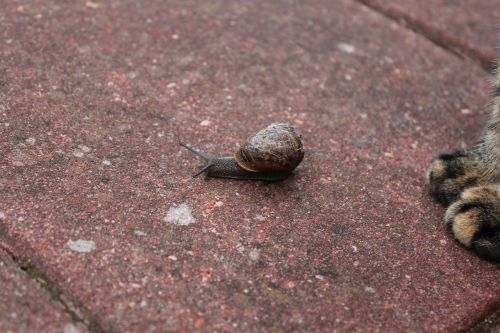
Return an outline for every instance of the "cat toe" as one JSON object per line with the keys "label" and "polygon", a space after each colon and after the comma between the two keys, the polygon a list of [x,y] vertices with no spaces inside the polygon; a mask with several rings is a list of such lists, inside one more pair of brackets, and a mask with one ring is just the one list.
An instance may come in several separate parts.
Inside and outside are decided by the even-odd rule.
{"label": "cat toe", "polygon": [[474,186],[478,184],[479,178],[474,167],[474,161],[470,154],[462,150],[447,154],[443,154],[431,163],[426,173],[431,192],[438,201],[444,205],[448,205],[458,199],[462,190],[468,187]]}
{"label": "cat toe", "polygon": [[496,261],[500,261],[500,224],[500,192],[497,186],[480,186],[467,189],[460,195],[460,199],[450,205],[446,212],[445,218],[445,222],[451,229],[456,239],[465,246],[473,249],[480,255],[488,259]]}

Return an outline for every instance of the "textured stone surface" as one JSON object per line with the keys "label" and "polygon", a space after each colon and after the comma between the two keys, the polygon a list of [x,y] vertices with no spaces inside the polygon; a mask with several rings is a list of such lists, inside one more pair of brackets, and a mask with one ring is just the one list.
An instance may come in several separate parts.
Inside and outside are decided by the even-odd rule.
{"label": "textured stone surface", "polygon": [[492,68],[498,56],[496,49],[500,44],[499,34],[500,14],[500,6],[498,0],[478,0],[474,1],[462,0],[434,0],[430,2],[424,2],[417,0],[397,0],[393,1],[373,0],[358,0],[397,19],[405,21],[413,27],[423,32],[439,43],[451,49],[460,54],[464,54],[482,63],[485,68]]}
{"label": "textured stone surface", "polygon": [[[483,261],[456,243],[441,222],[444,211],[429,198],[423,179],[424,169],[437,152],[464,146],[477,139],[485,118],[489,82],[482,72],[402,27],[354,1],[308,1],[196,2],[192,1],[146,2],[127,1],[2,3],[0,39],[7,47],[0,48],[0,213],[0,237],[16,255],[31,261],[80,309],[87,320],[97,322],[103,330],[158,332],[170,331],[302,331],[345,332],[456,331],[466,329],[493,311],[499,301],[498,266]],[[230,154],[244,137],[274,121],[289,121],[306,139],[306,158],[294,177],[274,184],[190,177],[202,162],[177,144],[178,138],[213,154]]]}
{"label": "textured stone surface", "polygon": [[0,332],[6,333],[23,332],[49,332],[80,333],[87,332],[84,326],[80,323],[73,322],[71,317],[60,303],[54,301],[47,290],[42,289],[38,283],[28,277],[26,273],[17,267],[10,257],[0,249]]}

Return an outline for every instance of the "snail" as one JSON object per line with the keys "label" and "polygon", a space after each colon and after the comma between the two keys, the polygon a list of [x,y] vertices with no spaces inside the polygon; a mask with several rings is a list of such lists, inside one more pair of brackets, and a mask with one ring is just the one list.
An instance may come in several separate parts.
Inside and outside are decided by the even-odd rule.
{"label": "snail", "polygon": [[248,138],[235,153],[234,156],[220,157],[215,158],[208,155],[183,143],[179,142],[179,144],[204,159],[206,163],[202,169],[193,175],[194,178],[205,172],[211,177],[240,179],[247,180],[279,181],[288,177],[292,172],[301,162],[304,156],[304,151],[302,137],[296,133],[292,125],[285,123],[274,123],[256,133]]}

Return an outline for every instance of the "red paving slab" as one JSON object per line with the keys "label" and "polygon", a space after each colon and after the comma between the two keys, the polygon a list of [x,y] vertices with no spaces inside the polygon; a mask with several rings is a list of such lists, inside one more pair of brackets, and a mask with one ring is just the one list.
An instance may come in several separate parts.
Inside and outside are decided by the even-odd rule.
{"label": "red paving slab", "polygon": [[47,332],[80,333],[87,332],[84,326],[80,323],[73,322],[71,317],[66,311],[62,305],[54,301],[47,290],[42,289],[38,283],[28,277],[12,260],[5,252],[0,250],[0,332],[6,333],[29,332]]}
{"label": "red paving slab", "polygon": [[[498,266],[479,259],[456,242],[441,223],[444,210],[429,197],[424,182],[424,169],[438,152],[471,144],[477,139],[486,116],[489,88],[486,75],[420,36],[355,2],[319,0],[307,2],[205,2],[179,1],[139,3],[134,1],[3,3],[2,21],[0,64],[2,83],[0,90],[0,145],[1,237],[16,255],[31,260],[89,321],[96,321],[104,331],[133,332],[196,331],[200,332],[313,331],[397,332],[408,331],[444,332],[465,330],[495,310],[499,303]],[[190,177],[202,162],[177,144],[177,138],[213,154],[230,154],[241,140],[273,121],[289,121],[305,137],[306,157],[293,177],[275,184]]]}
{"label": "red paving slab", "polygon": [[486,68],[493,68],[495,59],[498,59],[496,49],[500,44],[499,34],[500,16],[500,5],[498,0],[478,0],[474,1],[462,0],[436,0],[424,2],[417,0],[397,0],[393,1],[373,0],[358,0],[361,2],[394,18],[405,22],[415,29],[419,30],[430,38],[458,53],[478,61]]}

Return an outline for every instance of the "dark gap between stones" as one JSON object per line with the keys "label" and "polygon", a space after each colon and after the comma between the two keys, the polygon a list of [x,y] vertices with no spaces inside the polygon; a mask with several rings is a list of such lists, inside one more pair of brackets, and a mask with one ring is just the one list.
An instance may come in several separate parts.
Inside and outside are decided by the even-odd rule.
{"label": "dark gap between stones", "polygon": [[475,50],[457,39],[449,36],[441,30],[414,19],[405,13],[395,9],[385,8],[369,0],[356,0],[361,4],[382,15],[404,26],[427,39],[436,45],[457,56],[462,59],[466,59],[478,65],[483,69],[491,74],[493,74],[497,66],[495,62],[479,53]]}
{"label": "dark gap between stones", "polygon": [[46,275],[40,270],[33,266],[22,265],[21,263],[10,249],[4,247],[0,247],[0,250],[3,250],[17,265],[22,271],[24,271],[29,278],[37,282],[42,288],[48,292],[52,299],[61,304],[66,312],[69,314],[73,322],[77,323],[81,323],[92,333],[106,333],[99,325],[96,320],[90,320],[88,325],[82,318],[81,319],[61,297],[62,293],[58,292],[54,286],[50,282]]}
{"label": "dark gap between stones", "polygon": [[33,266],[29,266],[25,267],[21,266],[19,267],[26,273],[28,277],[37,282],[43,289],[47,291],[52,298],[63,306],[65,310],[70,316],[73,322],[81,323],[86,326],[89,331],[93,333],[104,333],[104,331],[100,328],[96,322],[92,322],[87,325],[83,319],[78,316],[62,298],[61,295],[49,281],[47,277],[44,273]]}
{"label": "dark gap between stones", "polygon": [[485,319],[477,324],[466,333],[490,333],[499,332],[495,330],[498,330],[500,327],[500,309],[498,309],[494,314],[489,317],[485,318]]}

